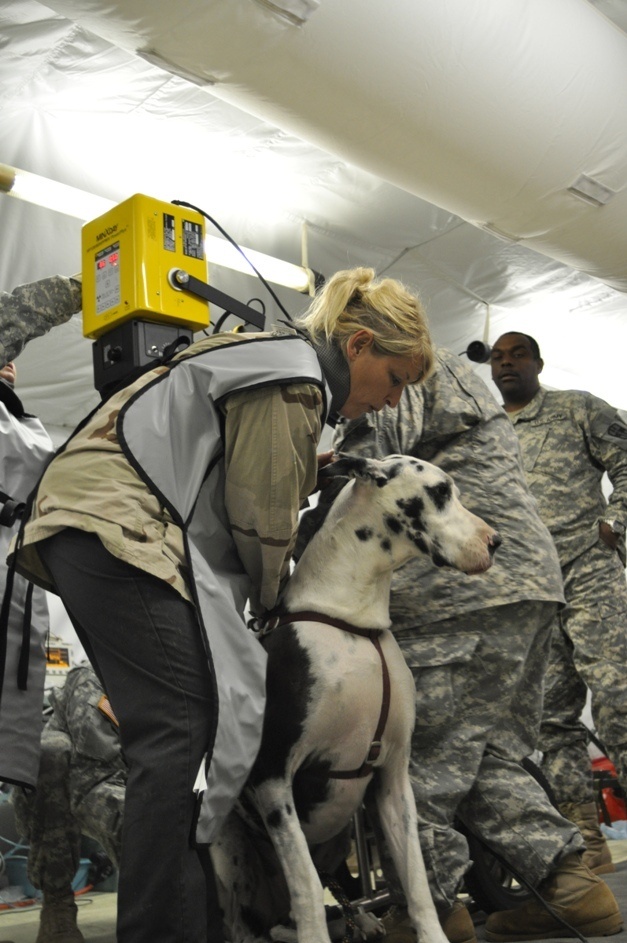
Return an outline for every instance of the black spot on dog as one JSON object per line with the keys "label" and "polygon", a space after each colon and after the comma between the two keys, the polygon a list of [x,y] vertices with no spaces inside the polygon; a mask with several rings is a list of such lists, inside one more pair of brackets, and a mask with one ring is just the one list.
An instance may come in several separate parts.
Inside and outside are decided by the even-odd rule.
{"label": "black spot on dog", "polygon": [[355,534],[360,541],[366,541],[372,538],[373,534],[373,530],[368,527],[362,527],[355,530]]}
{"label": "black spot on dog", "polygon": [[445,558],[441,551],[440,545],[437,540],[435,540],[432,547],[431,556],[433,563],[438,567],[450,566],[452,565],[449,560]]}
{"label": "black spot on dog", "polygon": [[283,819],[283,815],[280,809],[274,809],[267,815],[267,827],[270,829],[275,829],[280,827],[282,823]]}
{"label": "black spot on dog", "polygon": [[387,538],[383,538],[380,543],[380,545],[381,549],[385,552],[390,552],[391,548],[391,541]]}
{"label": "black spot on dog", "polygon": [[432,556],[433,563],[438,567],[441,567],[449,565],[447,560],[440,554],[436,552]]}
{"label": "black spot on dog", "polygon": [[396,501],[397,505],[404,513],[407,517],[413,529],[420,532],[424,532],[424,501],[419,497],[406,498],[408,499],[400,498]]}
{"label": "black spot on dog", "polygon": [[391,464],[387,471],[388,479],[390,481],[397,477],[402,471],[404,467],[404,463],[399,462]]}
{"label": "black spot on dog", "polygon": [[409,531],[408,534],[409,539],[413,542],[418,549],[425,554],[429,552],[429,549],[422,533],[417,531]]}
{"label": "black spot on dog", "polygon": [[386,515],[384,519],[384,523],[389,530],[396,534],[400,534],[402,530],[402,523],[398,519],[398,518],[392,515]]}
{"label": "black spot on dog", "polygon": [[242,906],[240,909],[240,915],[243,922],[250,931],[251,937],[260,939],[264,937],[268,929],[266,923],[262,918],[260,914],[255,908]]}
{"label": "black spot on dog", "polygon": [[429,496],[438,510],[441,511],[450,501],[452,494],[452,487],[450,481],[446,481],[434,486],[426,486],[425,491]]}
{"label": "black spot on dog", "polygon": [[315,808],[327,801],[329,792],[329,774],[331,766],[330,761],[322,760],[315,754],[307,757],[296,773],[293,780],[293,794],[296,812],[299,820],[307,822]]}
{"label": "black spot on dog", "polygon": [[266,679],[267,683],[267,699],[262,736],[262,744],[248,781],[252,787],[270,778],[283,779],[286,775],[287,761],[291,748],[301,738],[309,709],[309,703],[314,682],[309,655],[299,641],[292,625],[286,624],[269,633],[263,640],[268,656]]}
{"label": "black spot on dog", "polygon": [[286,814],[288,817],[291,816],[292,812],[292,807],[288,804],[286,804],[285,809]]}

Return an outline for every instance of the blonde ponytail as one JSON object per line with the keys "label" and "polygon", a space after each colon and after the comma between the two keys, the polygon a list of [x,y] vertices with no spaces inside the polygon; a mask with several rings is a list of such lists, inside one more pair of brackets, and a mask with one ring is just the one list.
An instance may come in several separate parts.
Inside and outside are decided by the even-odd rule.
{"label": "blonde ponytail", "polygon": [[337,343],[345,354],[349,337],[365,328],[373,334],[373,352],[385,355],[409,357],[420,360],[423,366],[422,380],[433,370],[434,354],[425,311],[419,299],[397,280],[388,278],[377,280],[373,269],[360,267],[338,272],[324,285],[299,323],[310,335],[314,341],[323,339]]}

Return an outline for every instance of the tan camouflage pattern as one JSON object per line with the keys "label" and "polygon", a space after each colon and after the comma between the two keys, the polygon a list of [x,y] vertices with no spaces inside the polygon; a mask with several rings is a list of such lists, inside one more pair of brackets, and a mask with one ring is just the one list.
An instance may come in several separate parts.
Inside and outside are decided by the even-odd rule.
{"label": "tan camouflage pattern", "polygon": [[55,276],[15,288],[11,293],[0,291],[0,368],[15,359],[29,341],[46,333],[55,326],[64,323],[81,310],[82,302],[82,289],[80,275],[68,278],[63,276]]}
{"label": "tan camouflage pattern", "polygon": [[14,789],[12,796],[18,830],[30,846],[28,861],[28,878],[34,886],[49,894],[67,893],[80,862],[81,834],[99,842],[116,867],[119,860],[127,768],[122,755],[117,728],[97,706],[104,691],[91,667],[81,666],[70,671],[64,686],[51,694],[54,711],[43,732],[40,770],[35,793]]}
{"label": "tan camouflage pattern", "polygon": [[[560,803],[591,801],[594,797],[587,744],[588,734],[580,719],[589,687],[593,720],[623,784],[627,786],[627,585],[624,576],[624,538],[617,553],[599,539],[598,517],[616,518],[627,523],[627,416],[589,393],[574,391],[548,391],[542,388],[530,403],[511,418],[521,443],[527,478],[558,549],[561,561],[566,601],[554,633],[546,681],[545,708],[539,745],[544,754],[542,768]],[[608,506],[600,484],[605,469],[614,487]]]}
{"label": "tan camouflage pattern", "polygon": [[[438,906],[451,906],[469,863],[466,839],[451,827],[455,814],[537,885],[558,859],[584,844],[577,829],[558,814],[518,762],[535,748],[540,718],[543,676],[557,603],[563,600],[559,562],[553,543],[525,483],[518,443],[509,421],[481,379],[452,352],[438,350],[436,372],[423,384],[405,389],[397,410],[386,410],[337,427],[334,449],[379,457],[395,453],[410,454],[437,464],[453,476],[466,506],[496,527],[504,538],[491,571],[472,578],[422,560],[410,562],[393,578],[391,608],[393,630],[415,677],[418,715],[412,746],[411,776],[420,820],[421,841],[432,891]],[[299,550],[332,499],[330,488],[321,493],[320,508],[305,516]]]}
{"label": "tan camouflage pattern", "polygon": [[[323,401],[320,389],[315,384],[301,383],[284,387],[276,386],[233,394],[220,407],[224,415],[226,489],[225,502],[238,553],[255,587],[250,609],[260,613],[274,606],[281,582],[286,576],[297,529],[298,509],[315,486],[317,474],[316,446],[322,431]],[[19,557],[19,570],[47,588],[53,588],[36,552],[36,543],[68,526],[94,533],[114,556],[169,583],[182,597],[191,600],[182,532],[126,459],[118,440],[116,422],[121,408],[140,388],[171,367],[162,364],[110,398],[49,466],[39,486],[33,510],[24,533],[24,545]],[[226,333],[205,338],[188,347],[176,360],[228,343],[249,339],[251,335]]]}

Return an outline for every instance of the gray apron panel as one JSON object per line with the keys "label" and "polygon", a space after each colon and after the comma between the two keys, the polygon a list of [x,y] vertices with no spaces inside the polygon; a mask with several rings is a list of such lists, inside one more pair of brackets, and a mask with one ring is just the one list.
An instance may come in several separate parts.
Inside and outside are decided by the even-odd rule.
{"label": "gray apron panel", "polygon": [[212,653],[210,663],[217,696],[217,730],[205,770],[207,787],[202,798],[196,839],[201,843],[213,841],[245,782],[259,749],[265,703],[266,654],[255,636],[246,626],[243,614],[251,585],[232,540],[224,503],[223,445],[220,434],[220,414],[214,403],[236,391],[298,381],[324,383],[315,351],[301,338],[285,336],[257,342],[235,342],[232,346],[216,348],[177,363],[169,373],[139,393],[120,417],[121,441],[126,452],[150,487],[187,522],[186,536],[190,567],[197,596],[200,619]]}

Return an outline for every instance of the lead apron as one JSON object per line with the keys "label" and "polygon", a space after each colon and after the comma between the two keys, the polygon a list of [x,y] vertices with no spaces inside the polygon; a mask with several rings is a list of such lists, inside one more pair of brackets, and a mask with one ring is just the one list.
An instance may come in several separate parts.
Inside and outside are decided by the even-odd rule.
{"label": "lead apron", "polygon": [[265,703],[266,652],[244,622],[244,607],[250,592],[250,580],[240,561],[231,535],[224,502],[224,449],[221,433],[221,414],[215,405],[228,395],[248,389],[305,382],[326,386],[314,348],[297,336],[279,335],[222,346],[173,363],[171,369],[141,390],[122,408],[118,421],[118,438],[129,461],[183,529],[190,572],[190,584],[207,641],[211,675],[214,688],[216,725],[213,741],[209,743],[203,771],[207,784],[201,799],[196,835],[198,843],[212,842],[247,779],[259,749]]}
{"label": "lead apron", "polygon": [[[14,579],[8,627],[6,661],[0,711],[0,780],[32,788],[37,782],[46,664],[44,643],[48,628],[48,610],[44,589],[34,587],[31,612],[28,690],[20,690],[17,683],[18,665],[21,650],[27,580],[17,574]],[[0,402],[0,488],[19,502],[24,502],[35,485],[53,449],[51,441],[39,419],[29,416],[17,417]],[[4,594],[7,571],[6,560],[9,546],[19,527],[19,520],[11,528],[0,524],[0,603]]]}

